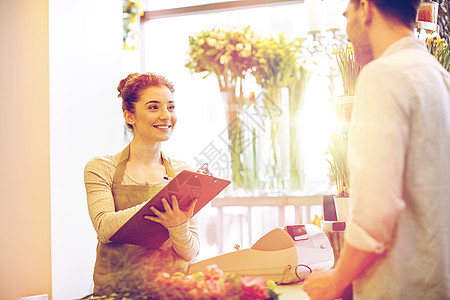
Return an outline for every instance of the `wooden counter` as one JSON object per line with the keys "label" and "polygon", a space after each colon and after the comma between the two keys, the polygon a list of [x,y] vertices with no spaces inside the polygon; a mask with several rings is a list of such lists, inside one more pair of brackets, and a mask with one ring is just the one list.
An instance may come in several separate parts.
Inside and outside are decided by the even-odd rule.
{"label": "wooden counter", "polygon": [[294,284],[292,285],[283,285],[277,286],[276,291],[276,292],[280,294],[279,299],[280,300],[309,300],[309,298],[307,294],[302,290],[301,284]]}

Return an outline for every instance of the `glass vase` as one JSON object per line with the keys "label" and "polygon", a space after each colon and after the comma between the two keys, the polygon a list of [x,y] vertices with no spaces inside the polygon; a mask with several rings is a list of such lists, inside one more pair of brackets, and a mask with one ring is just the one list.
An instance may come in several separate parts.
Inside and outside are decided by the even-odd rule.
{"label": "glass vase", "polygon": [[227,142],[230,158],[230,169],[232,185],[231,193],[234,194],[239,193],[239,191],[246,191],[252,189],[252,181],[248,165],[246,151],[247,153],[250,146],[251,141],[246,133],[246,125],[243,121],[241,116],[246,100],[241,92],[237,95],[234,89],[231,88],[226,90],[221,90],[221,95],[224,105],[227,124]]}
{"label": "glass vase", "polygon": [[262,179],[264,183],[265,189],[268,193],[276,193],[274,194],[286,193],[289,189],[290,162],[289,131],[288,96],[287,90],[276,86],[267,88],[263,93],[264,96],[258,100],[264,101],[257,106],[265,109],[265,120],[264,141],[261,149],[267,159],[264,162],[264,176]]}

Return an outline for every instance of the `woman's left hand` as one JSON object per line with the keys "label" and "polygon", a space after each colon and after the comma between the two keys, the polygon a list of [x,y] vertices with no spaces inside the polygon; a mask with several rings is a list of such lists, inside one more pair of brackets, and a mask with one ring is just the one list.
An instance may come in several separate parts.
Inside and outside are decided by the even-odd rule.
{"label": "woman's left hand", "polygon": [[178,205],[178,201],[175,195],[171,195],[172,204],[171,208],[170,206],[165,198],[162,198],[161,201],[164,207],[165,212],[159,211],[156,207],[152,206],[150,208],[156,216],[152,216],[146,215],[143,217],[149,220],[157,222],[163,225],[164,227],[169,228],[178,226],[188,221],[193,215],[194,208],[196,203],[197,203],[197,199],[193,199],[189,207],[185,210],[181,210]]}

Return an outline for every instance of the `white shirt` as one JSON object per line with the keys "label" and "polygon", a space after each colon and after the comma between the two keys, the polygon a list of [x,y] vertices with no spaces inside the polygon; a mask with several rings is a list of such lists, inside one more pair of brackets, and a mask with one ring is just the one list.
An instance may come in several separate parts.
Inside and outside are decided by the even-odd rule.
{"label": "white shirt", "polygon": [[427,51],[423,43],[413,37],[405,37],[391,45],[381,56],[364,67],[358,79],[355,103],[350,131],[348,154],[353,212],[345,233],[346,242],[357,249],[385,254],[354,283],[355,299],[450,299],[450,100],[450,75]]}

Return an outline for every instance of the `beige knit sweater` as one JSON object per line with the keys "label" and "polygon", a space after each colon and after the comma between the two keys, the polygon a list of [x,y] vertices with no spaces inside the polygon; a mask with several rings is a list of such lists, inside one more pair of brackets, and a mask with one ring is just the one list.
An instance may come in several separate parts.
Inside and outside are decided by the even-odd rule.
{"label": "beige knit sweater", "polygon": [[[115,171],[118,163],[114,156],[109,155],[102,157],[97,157],[90,160],[85,167],[84,176],[87,195],[88,210],[99,240],[104,243],[108,243],[111,236],[147,202],[136,206],[116,212],[114,202],[112,191],[112,184]],[[187,222],[176,227],[168,228],[169,236],[172,241],[174,250],[186,261],[190,261],[196,257],[199,251],[199,243],[198,226],[195,216]],[[177,160],[171,160],[172,165],[176,174],[184,170],[190,170],[189,165]],[[129,185],[144,185],[146,183],[138,182],[134,179],[125,171],[122,184]],[[163,185],[165,180],[163,179],[159,182],[147,183],[152,185]]]}

